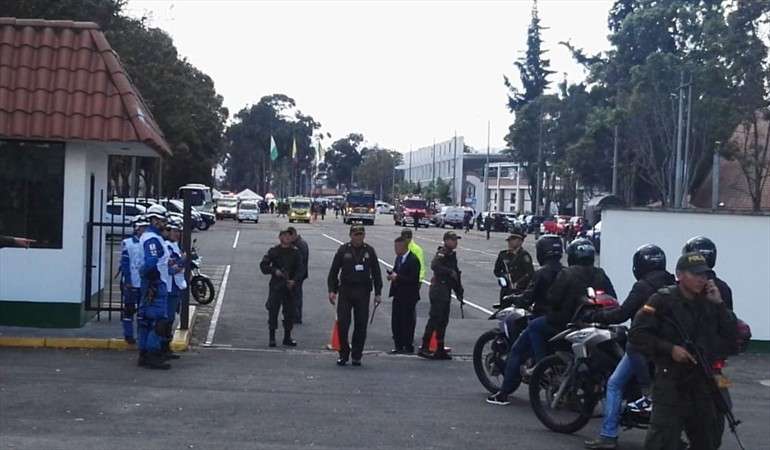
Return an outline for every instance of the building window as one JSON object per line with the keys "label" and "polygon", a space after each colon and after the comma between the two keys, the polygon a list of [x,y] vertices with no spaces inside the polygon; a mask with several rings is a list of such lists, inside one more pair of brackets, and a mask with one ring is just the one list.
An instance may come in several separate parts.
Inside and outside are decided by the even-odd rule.
{"label": "building window", "polygon": [[515,204],[516,200],[516,194],[515,192],[511,192],[510,195],[510,203]]}
{"label": "building window", "polygon": [[0,197],[0,235],[22,237],[35,240],[30,247],[37,248],[62,248],[64,173],[64,144],[39,142],[0,140],[0,184],[5,192]]}

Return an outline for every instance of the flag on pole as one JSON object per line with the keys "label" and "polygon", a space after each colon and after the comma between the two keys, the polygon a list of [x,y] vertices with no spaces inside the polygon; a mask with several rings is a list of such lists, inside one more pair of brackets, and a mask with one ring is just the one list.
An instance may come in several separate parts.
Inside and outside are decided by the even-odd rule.
{"label": "flag on pole", "polygon": [[296,162],[297,152],[296,137],[293,138],[292,150],[291,154],[292,160],[295,160]]}
{"label": "flag on pole", "polygon": [[270,158],[273,162],[274,161],[278,158],[278,149],[273,137],[271,134],[270,141]]}

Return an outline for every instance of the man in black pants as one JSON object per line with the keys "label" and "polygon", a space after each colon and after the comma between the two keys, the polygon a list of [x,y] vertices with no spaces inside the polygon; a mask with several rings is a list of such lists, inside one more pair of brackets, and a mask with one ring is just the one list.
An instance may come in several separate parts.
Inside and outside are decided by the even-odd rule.
{"label": "man in black pants", "polygon": [[394,242],[396,257],[393,270],[389,272],[387,279],[391,282],[389,296],[393,298],[391,323],[394,343],[394,349],[389,353],[394,354],[412,354],[414,350],[413,341],[416,322],[416,314],[415,307],[420,298],[420,263],[417,257],[408,250],[408,240],[400,236]]}
{"label": "man in black pants", "polygon": [[304,275],[296,284],[293,291],[294,295],[294,300],[297,311],[295,317],[294,324],[302,324],[303,313],[303,287],[304,281],[309,277],[309,248],[308,244],[298,233],[296,229],[290,226],[286,229],[291,232],[292,240],[292,244],[299,249],[305,270]]}
{"label": "man in black pants", "polygon": [[271,248],[263,258],[260,264],[260,269],[263,274],[270,274],[269,293],[266,305],[269,313],[269,347],[276,347],[275,333],[277,328],[278,314],[283,309],[284,345],[293,347],[297,345],[291,336],[296,309],[293,291],[296,286],[303,278],[305,270],[302,261],[302,257],[299,250],[292,244],[293,238],[290,230],[281,230],[279,234],[280,244]]}
{"label": "man in black pants", "polygon": [[[430,305],[429,319],[425,329],[422,346],[417,355],[429,359],[446,360],[452,359],[444,347],[446,329],[449,321],[451,294],[453,290],[462,306],[463,302],[464,291],[461,280],[461,272],[458,267],[457,258],[455,251],[460,237],[453,231],[447,231],[443,237],[444,245],[438,248],[437,252],[432,261],[431,266],[433,274],[429,291]],[[434,331],[436,335],[437,347],[436,352],[430,353],[429,344]]]}
{"label": "man in black pants", "polygon": [[[381,304],[382,278],[377,255],[374,248],[364,243],[365,231],[363,225],[352,225],[350,229],[350,243],[341,245],[334,256],[327,280],[330,304],[337,305],[337,311],[340,341],[339,358],[336,363],[341,366],[346,365],[348,358],[352,356],[352,365],[360,366],[366,338],[370,296],[373,286],[375,293],[375,306]],[[348,335],[352,314],[354,322],[354,328],[351,353]]]}

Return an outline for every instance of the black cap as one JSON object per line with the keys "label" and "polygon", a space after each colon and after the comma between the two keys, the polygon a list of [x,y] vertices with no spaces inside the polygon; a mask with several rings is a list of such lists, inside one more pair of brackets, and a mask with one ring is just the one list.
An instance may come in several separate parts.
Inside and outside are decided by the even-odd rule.
{"label": "black cap", "polygon": [[357,224],[355,224],[350,226],[350,235],[352,235],[358,233],[365,233],[365,229],[363,225]]}
{"label": "black cap", "polygon": [[523,240],[524,238],[525,237],[521,234],[516,232],[512,232],[506,239],[506,241],[509,241],[513,239],[519,239]]}
{"label": "black cap", "polygon": [[286,228],[279,230],[279,236],[281,236],[285,234],[292,234],[292,231],[290,229]]}
{"label": "black cap", "polygon": [[678,260],[676,267],[676,271],[686,271],[695,274],[707,273],[711,271],[706,261],[706,258],[699,252],[689,252],[682,255]]}
{"label": "black cap", "polygon": [[453,239],[458,240],[456,239],[461,239],[461,237],[457,235],[454,231],[446,231],[443,236],[443,240]]}
{"label": "black cap", "polygon": [[401,230],[401,237],[403,237],[407,239],[412,239],[413,237],[413,233],[411,229],[405,229],[407,228]]}

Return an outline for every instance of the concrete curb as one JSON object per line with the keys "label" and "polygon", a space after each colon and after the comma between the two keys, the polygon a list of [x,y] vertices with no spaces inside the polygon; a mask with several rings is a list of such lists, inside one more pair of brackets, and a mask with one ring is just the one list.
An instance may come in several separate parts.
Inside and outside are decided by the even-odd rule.
{"label": "concrete curb", "polygon": [[[136,346],[126,343],[123,339],[117,338],[88,338],[66,337],[24,337],[0,336],[0,347],[43,348],[72,349],[130,350],[136,350]],[[188,349],[197,313],[197,306],[189,306],[189,326],[188,330],[176,329],[174,335],[171,345],[172,351],[185,351]]]}

